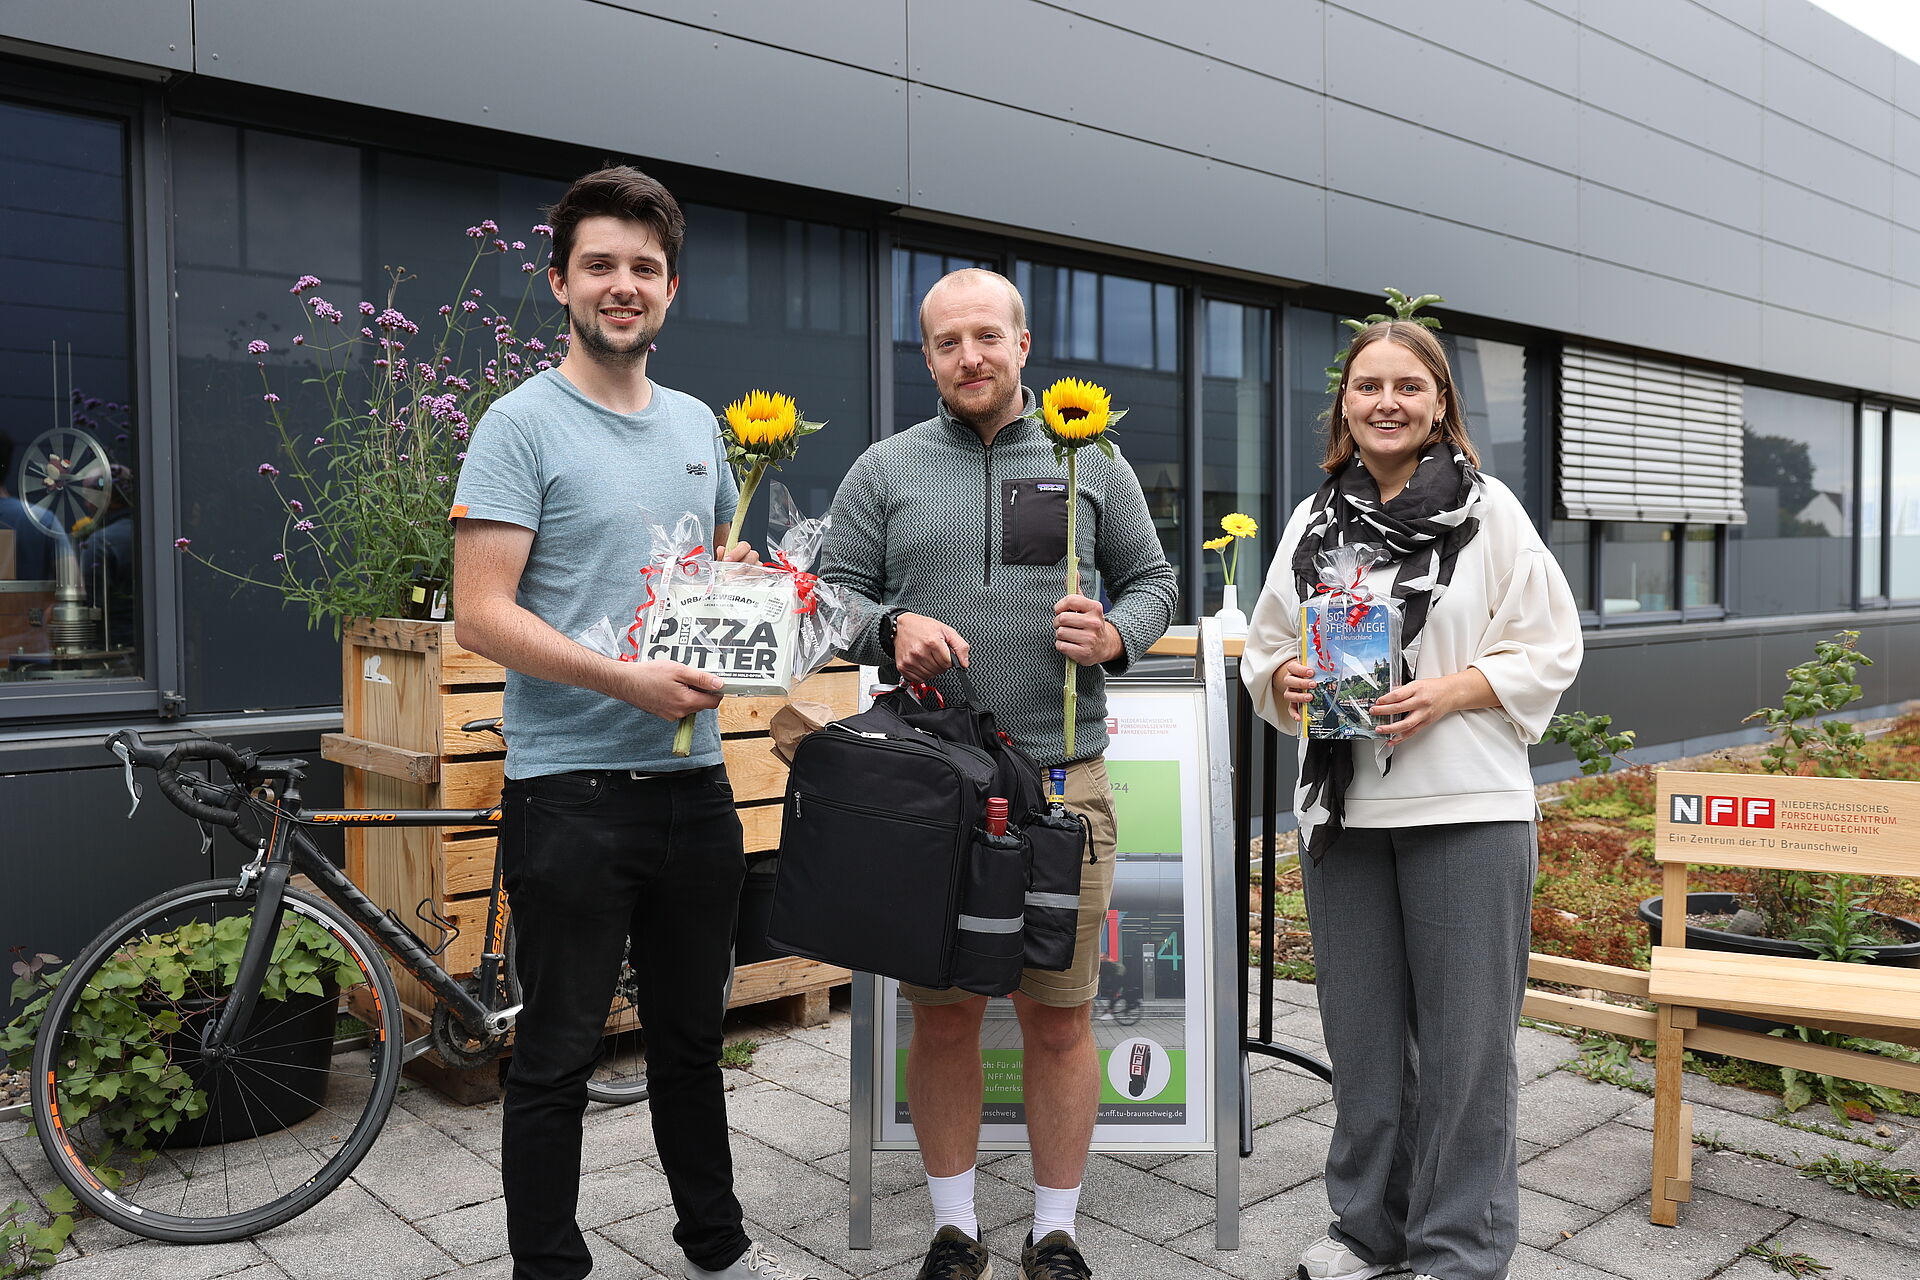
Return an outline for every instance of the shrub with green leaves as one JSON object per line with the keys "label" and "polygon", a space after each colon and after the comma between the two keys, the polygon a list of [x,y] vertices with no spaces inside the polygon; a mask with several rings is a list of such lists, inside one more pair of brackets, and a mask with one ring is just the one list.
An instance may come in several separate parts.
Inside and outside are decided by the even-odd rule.
{"label": "shrub with green leaves", "polygon": [[[253,916],[239,913],[214,922],[194,921],[162,934],[133,939],[94,972],[72,1018],[85,1032],[62,1047],[76,1062],[63,1081],[60,1103],[64,1120],[75,1125],[100,1111],[100,1124],[111,1137],[135,1149],[206,1113],[209,1098],[174,1059],[173,1039],[191,1017],[214,1004],[233,985]],[[295,993],[319,997],[362,979],[358,964],[330,932],[302,916],[284,921],[262,981],[262,999],[282,1003]],[[22,1013],[0,1030],[0,1050],[12,1070],[28,1069],[35,1039],[52,996],[68,969],[42,972],[54,957],[40,956],[16,964],[13,997],[26,1003]]]}
{"label": "shrub with green leaves", "polygon": [[[1357,334],[1374,324],[1394,321],[1409,322],[1437,331],[1442,327],[1437,317],[1416,314],[1427,306],[1445,302],[1440,295],[1430,293],[1411,298],[1404,292],[1390,286],[1382,289],[1394,314],[1374,313],[1362,319],[1343,318],[1340,323]],[[1342,352],[1327,369],[1327,394],[1332,395],[1338,392],[1341,384],[1346,353]]]}
{"label": "shrub with green leaves", "polygon": [[26,1200],[14,1200],[0,1212],[0,1277],[27,1275],[53,1265],[75,1227],[72,1214],[77,1202],[72,1193],[63,1187],[48,1193],[45,1198],[46,1209],[54,1216],[44,1226],[33,1219],[34,1206]]}
{"label": "shrub with green leaves", "polygon": [[1557,714],[1552,718],[1543,736],[1545,740],[1568,746],[1578,760],[1582,775],[1589,776],[1609,772],[1619,756],[1633,746],[1636,734],[1630,730],[1611,732],[1611,715],[1594,715],[1576,711]]}

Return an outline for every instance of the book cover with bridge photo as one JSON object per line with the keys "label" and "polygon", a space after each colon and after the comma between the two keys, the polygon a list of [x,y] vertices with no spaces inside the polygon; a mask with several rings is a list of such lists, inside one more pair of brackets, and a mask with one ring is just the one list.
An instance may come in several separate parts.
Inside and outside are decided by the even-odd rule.
{"label": "book cover with bridge photo", "polygon": [[1315,672],[1314,696],[1303,708],[1305,734],[1312,739],[1376,738],[1382,736],[1370,711],[1377,699],[1397,686],[1397,661],[1400,650],[1398,611],[1383,603],[1354,604],[1341,598],[1304,601],[1301,610],[1301,661]]}

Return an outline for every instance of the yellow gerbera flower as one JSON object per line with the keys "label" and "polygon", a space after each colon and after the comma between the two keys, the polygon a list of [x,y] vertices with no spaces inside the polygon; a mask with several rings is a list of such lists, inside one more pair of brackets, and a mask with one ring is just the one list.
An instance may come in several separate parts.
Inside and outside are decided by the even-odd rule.
{"label": "yellow gerbera flower", "polygon": [[1246,514],[1232,513],[1222,518],[1221,527],[1231,537],[1251,537],[1258,533],[1258,524]]}
{"label": "yellow gerbera flower", "polygon": [[1230,535],[1203,542],[1203,547],[1207,550],[1218,551],[1222,550],[1232,543],[1234,538]]}
{"label": "yellow gerbera flower", "polygon": [[1079,379],[1061,379],[1048,388],[1042,399],[1042,415],[1048,429],[1061,442],[1082,442],[1094,439],[1105,431],[1112,417],[1109,393],[1096,385]]}
{"label": "yellow gerbera flower", "polygon": [[756,452],[783,444],[794,436],[799,419],[795,402],[791,396],[755,390],[727,406],[724,415],[735,444]]}

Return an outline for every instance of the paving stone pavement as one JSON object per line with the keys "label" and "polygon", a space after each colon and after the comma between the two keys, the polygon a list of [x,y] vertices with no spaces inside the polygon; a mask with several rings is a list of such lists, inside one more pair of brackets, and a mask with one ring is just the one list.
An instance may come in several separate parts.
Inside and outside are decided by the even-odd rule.
{"label": "paving stone pavement", "polygon": [[[1810,1255],[1831,1267],[1824,1280],[1920,1280],[1920,1215],[1801,1178],[1790,1162],[1830,1153],[1910,1167],[1920,1163],[1920,1125],[1898,1119],[1840,1129],[1825,1112],[1802,1111],[1819,1134],[1776,1124],[1777,1100],[1688,1077],[1696,1130],[1717,1146],[1695,1151],[1696,1196],[1673,1231],[1647,1223],[1651,1102],[1642,1092],[1590,1082],[1562,1068],[1575,1055],[1571,1041],[1525,1027],[1520,1030],[1521,1233],[1509,1280],[1761,1280],[1779,1274],[1745,1252],[1750,1244]],[[211,1280],[230,1276],[258,1280],[511,1280],[498,1178],[500,1105],[460,1106],[409,1080],[379,1141],[352,1179],[311,1213],[249,1242],[175,1247],[142,1240],[97,1221],[83,1222],[50,1280]],[[788,1264],[827,1280],[913,1280],[931,1224],[917,1156],[883,1151],[876,1156],[874,1247],[847,1249],[849,1013],[839,1007],[825,1026],[794,1028],[737,1013],[728,1032],[761,1042],[749,1070],[728,1073],[737,1182],[753,1235]],[[1321,1174],[1334,1112],[1329,1088],[1318,1080],[1257,1054],[1250,1062],[1255,1152],[1241,1164],[1241,1249],[1215,1250],[1212,1156],[1160,1152],[1094,1156],[1082,1200],[1081,1243],[1099,1280],[1291,1280],[1299,1250],[1322,1232],[1329,1217]],[[596,1261],[595,1276],[616,1280],[679,1278],[667,1188],[644,1108],[592,1108],[587,1116],[580,1217]],[[977,1203],[999,1275],[1011,1278],[1031,1207],[1029,1162],[1023,1154],[983,1156]],[[0,1120],[0,1200],[44,1194],[54,1181],[20,1121]],[[1276,990],[1275,1033],[1294,1047],[1322,1053],[1312,988],[1281,982]]]}

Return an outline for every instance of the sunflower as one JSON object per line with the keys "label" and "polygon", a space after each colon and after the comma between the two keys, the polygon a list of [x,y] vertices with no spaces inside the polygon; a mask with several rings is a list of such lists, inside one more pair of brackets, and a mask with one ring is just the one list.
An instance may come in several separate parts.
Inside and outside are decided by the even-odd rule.
{"label": "sunflower", "polygon": [[792,396],[755,390],[727,406],[724,417],[734,444],[754,452],[768,452],[768,445],[776,449],[794,437],[800,419]]}
{"label": "sunflower", "polygon": [[1045,392],[1042,401],[1042,417],[1049,431],[1061,442],[1084,442],[1100,435],[1107,427],[1112,416],[1109,394],[1097,385],[1077,379],[1060,379]]}
{"label": "sunflower", "polygon": [[1245,514],[1233,513],[1222,517],[1221,527],[1229,536],[1238,538],[1255,536],[1258,531],[1258,523]]}
{"label": "sunflower", "polygon": [[1234,541],[1233,536],[1228,535],[1203,542],[1203,546],[1206,550],[1215,551],[1222,551]]}

